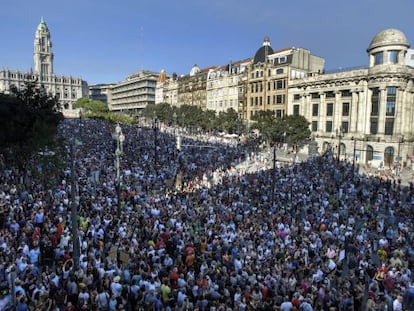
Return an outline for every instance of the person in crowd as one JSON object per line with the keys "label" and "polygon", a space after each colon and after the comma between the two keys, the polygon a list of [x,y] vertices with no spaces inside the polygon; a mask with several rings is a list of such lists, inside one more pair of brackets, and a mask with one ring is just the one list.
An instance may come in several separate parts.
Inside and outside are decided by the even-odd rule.
{"label": "person in crowd", "polygon": [[[264,170],[263,156],[257,153],[259,142],[255,139],[235,142],[207,133],[196,140],[184,131],[181,151],[175,149],[175,129],[163,124],[155,142],[153,129],[122,124],[125,139],[120,162],[122,183],[118,183],[114,161],[114,146],[110,143],[115,126],[102,120],[84,119],[78,132],[79,123],[68,119],[60,125],[59,134],[69,142],[82,141],[67,158],[69,165],[49,178],[48,188],[36,179],[35,170],[29,182],[16,168],[4,168],[0,173],[0,280],[15,285],[14,301],[19,310],[150,310],[294,310],[350,310],[354,308],[373,310],[382,306],[412,310],[414,305],[413,274],[414,252],[411,247],[414,229],[411,215],[414,205],[414,185],[404,186],[397,182],[356,174],[350,162],[336,160],[331,152],[296,163],[290,163],[275,170]],[[71,212],[73,204],[77,204],[78,232],[74,235]],[[74,248],[79,245],[78,258]],[[210,148],[198,148],[202,144]]]}

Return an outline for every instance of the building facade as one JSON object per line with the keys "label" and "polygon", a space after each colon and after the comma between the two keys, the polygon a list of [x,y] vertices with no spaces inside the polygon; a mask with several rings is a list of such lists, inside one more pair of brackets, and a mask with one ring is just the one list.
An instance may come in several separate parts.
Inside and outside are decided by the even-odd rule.
{"label": "building facade", "polygon": [[110,111],[120,112],[137,113],[149,104],[155,104],[155,94],[156,86],[159,75],[160,74],[152,71],[141,70],[134,74],[127,77],[126,81],[121,82],[114,85],[110,88],[108,99],[108,107]]}
{"label": "building facade", "polygon": [[35,34],[33,58],[34,60],[34,69],[27,72],[6,69],[0,70],[0,92],[7,93],[10,91],[10,87],[14,86],[20,89],[24,88],[26,83],[35,81],[39,87],[42,87],[49,94],[56,97],[61,107],[62,113],[66,116],[74,116],[78,114],[78,110],[74,108],[76,101],[80,98],[88,96],[88,87],[87,82],[78,77],[66,76],[59,76],[54,74],[53,67],[54,57],[50,32],[43,18],[37,27]]}
{"label": "building facade", "polygon": [[232,109],[240,114],[240,107],[243,107],[243,103],[245,91],[242,81],[243,73],[246,69],[250,60],[244,60],[246,61],[230,62],[229,64],[210,69],[207,75],[206,96],[207,94],[207,105],[206,109],[215,111],[217,113],[226,112],[230,109]]}
{"label": "building facade", "polygon": [[173,74],[169,77],[166,73],[165,70],[161,70],[157,83],[155,93],[155,104],[166,103],[172,106],[178,106],[178,79],[177,74]]}
{"label": "building facade", "polygon": [[387,29],[377,34],[372,40],[367,50],[368,54],[368,68],[363,68],[340,72],[316,75],[300,79],[293,80],[289,82],[288,114],[299,114],[305,116],[311,123],[312,134],[321,153],[331,148],[340,159],[346,159],[356,164],[371,165],[377,167],[395,167],[400,168],[413,162],[414,134],[413,130],[414,114],[414,68],[407,64],[407,53],[409,49],[409,44],[405,36],[401,31],[394,29]]}
{"label": "building facade", "polygon": [[194,65],[191,70],[189,75],[179,76],[177,80],[178,84],[178,90],[177,97],[179,106],[186,105],[195,106],[205,110],[207,106],[207,77],[210,67],[202,70],[196,65]]}
{"label": "building facade", "polygon": [[263,44],[257,51],[246,70],[242,79],[245,85],[245,97],[243,111],[243,119],[249,120],[260,111],[265,111],[269,110],[273,112],[275,117],[280,118],[284,116],[287,112],[288,94],[288,86],[291,80],[323,72],[324,68],[324,59],[311,54],[310,51],[302,48],[287,48],[277,51],[273,51],[268,37],[265,37]]}
{"label": "building facade", "polygon": [[96,84],[94,85],[89,85],[89,98],[93,100],[98,100],[108,104],[108,99],[110,91],[114,84]]}

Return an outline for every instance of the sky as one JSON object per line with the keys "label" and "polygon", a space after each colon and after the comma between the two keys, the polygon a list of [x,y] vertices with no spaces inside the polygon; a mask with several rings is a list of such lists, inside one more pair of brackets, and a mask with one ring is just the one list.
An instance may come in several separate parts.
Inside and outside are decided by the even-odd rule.
{"label": "sky", "polygon": [[262,44],[265,36],[269,37],[273,51],[295,46],[309,49],[312,54],[325,58],[325,70],[333,70],[368,65],[367,47],[378,32],[390,28],[400,29],[414,48],[414,0],[408,0],[233,0],[71,0],[67,1],[45,0],[1,0],[0,19],[0,68],[28,71],[33,67],[33,45],[35,31],[42,17],[50,30],[54,55],[54,74],[79,77],[90,84],[122,82],[129,75],[140,70],[160,71],[164,69],[167,74],[188,74],[195,63],[201,68],[221,65],[253,57]]}

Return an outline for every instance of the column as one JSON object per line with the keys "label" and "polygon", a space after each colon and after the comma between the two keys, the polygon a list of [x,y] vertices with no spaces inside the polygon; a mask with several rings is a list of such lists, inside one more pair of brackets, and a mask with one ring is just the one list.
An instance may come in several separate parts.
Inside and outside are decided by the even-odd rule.
{"label": "column", "polygon": [[387,96],[385,87],[380,87],[380,103],[379,107],[378,126],[378,135],[384,135],[385,126],[385,122],[386,104],[386,98]]}
{"label": "column", "polygon": [[359,89],[352,90],[351,104],[351,108],[349,120],[349,132],[352,133],[357,133],[358,131],[358,119],[359,99],[359,91]]}

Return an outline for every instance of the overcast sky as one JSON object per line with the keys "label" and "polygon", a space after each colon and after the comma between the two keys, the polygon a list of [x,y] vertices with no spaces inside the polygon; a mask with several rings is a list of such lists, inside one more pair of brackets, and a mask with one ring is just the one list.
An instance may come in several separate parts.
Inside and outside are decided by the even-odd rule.
{"label": "overcast sky", "polygon": [[54,56],[54,74],[80,77],[90,84],[118,82],[124,80],[126,76],[142,69],[159,72],[163,68],[167,73],[188,74],[194,64],[202,68],[223,64],[252,57],[261,45],[265,36],[269,36],[273,51],[289,47],[301,47],[309,49],[312,54],[325,58],[325,70],[368,65],[366,49],[373,37],[381,30],[395,28],[404,32],[409,42],[414,44],[414,0],[348,0],[344,1],[326,0],[122,0],[71,0],[67,1],[47,0],[3,0],[0,9],[0,25],[2,41],[0,52],[0,68],[27,70],[33,67],[33,44],[36,27],[43,17],[51,33]]}

